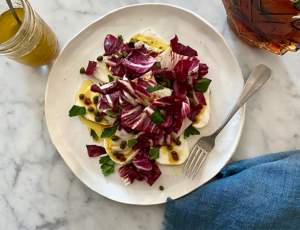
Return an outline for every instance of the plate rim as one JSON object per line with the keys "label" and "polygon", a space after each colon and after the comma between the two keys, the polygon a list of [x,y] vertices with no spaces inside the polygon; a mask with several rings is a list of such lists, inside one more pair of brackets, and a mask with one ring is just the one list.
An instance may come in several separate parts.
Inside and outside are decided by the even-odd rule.
{"label": "plate rim", "polygon": [[[86,186],[93,191],[102,196],[107,198],[112,201],[124,204],[149,206],[150,205],[157,205],[166,203],[166,200],[162,202],[154,203],[144,203],[142,204],[138,203],[126,202],[112,199],[112,198],[105,195],[101,194],[91,187],[84,181],[80,179],[79,175],[74,172],[64,157],[56,147],[51,134],[49,130],[47,111],[48,110],[46,105],[47,103],[48,92],[50,81],[50,76],[53,70],[60,58],[60,57],[66,48],[75,38],[89,27],[96,23],[107,16],[123,9],[149,5],[170,7],[185,11],[191,14],[196,17],[210,27],[220,37],[231,54],[237,66],[240,73],[241,79],[244,86],[245,83],[241,68],[232,50],[223,36],[216,28],[205,19],[199,15],[192,11],[182,7],[175,5],[171,4],[159,3],[143,3],[139,4],[136,4],[124,6],[111,11],[98,18],[86,26],[72,37],[63,47],[60,52],[57,56],[52,66],[48,76],[45,93],[45,113],[46,123],[49,135],[52,143],[55,147],[57,151],[74,175]],[[244,126],[245,121],[246,103],[242,107],[242,115],[241,122],[242,122],[240,127],[239,132],[237,139],[237,143],[229,159],[225,162],[223,168],[227,164],[234,154],[239,144],[242,134]],[[174,199],[175,200],[188,195],[211,180],[212,179],[208,180],[208,181],[192,190],[188,193]],[[212,178],[216,176],[215,174]]]}

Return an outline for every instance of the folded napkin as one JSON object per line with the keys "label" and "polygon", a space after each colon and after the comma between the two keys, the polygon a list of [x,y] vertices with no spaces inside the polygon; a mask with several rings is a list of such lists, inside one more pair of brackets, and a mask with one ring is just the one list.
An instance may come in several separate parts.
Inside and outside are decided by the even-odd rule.
{"label": "folded napkin", "polygon": [[168,199],[166,204],[164,226],[166,230],[215,229],[300,229],[300,150],[271,154],[256,158],[236,162],[224,167],[218,175],[218,180],[203,186],[188,195],[176,200]]}

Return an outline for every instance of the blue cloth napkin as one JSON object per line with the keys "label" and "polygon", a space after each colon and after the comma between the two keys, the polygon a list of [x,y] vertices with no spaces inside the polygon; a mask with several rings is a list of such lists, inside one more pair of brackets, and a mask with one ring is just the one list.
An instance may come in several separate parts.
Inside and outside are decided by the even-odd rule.
{"label": "blue cloth napkin", "polygon": [[168,198],[165,209],[165,217],[164,224],[165,230],[216,229],[300,229],[300,150],[271,154],[256,158],[235,162],[223,168],[218,175],[218,180],[203,186],[188,195],[176,200]]}

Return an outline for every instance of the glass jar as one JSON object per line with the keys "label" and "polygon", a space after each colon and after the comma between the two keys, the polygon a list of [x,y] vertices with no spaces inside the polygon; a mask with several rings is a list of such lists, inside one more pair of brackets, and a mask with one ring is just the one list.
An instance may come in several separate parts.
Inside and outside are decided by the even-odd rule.
{"label": "glass jar", "polygon": [[[22,64],[30,66],[41,66],[46,64],[52,60],[55,57],[58,46],[57,38],[53,31],[33,9],[27,0],[16,0],[12,1],[14,8],[19,11],[17,13],[19,15],[22,22],[21,26],[16,33],[8,40],[0,43],[0,55],[5,56]],[[10,13],[7,4],[2,4],[0,10],[0,17],[6,13]],[[3,23],[3,19],[1,22],[0,23]]]}
{"label": "glass jar", "polygon": [[292,51],[295,52],[300,49],[300,0],[238,0],[240,1],[232,0],[222,0],[227,12],[227,16],[228,24],[239,38],[246,44],[251,47],[257,47],[266,49],[278,55],[282,55],[288,51]]}

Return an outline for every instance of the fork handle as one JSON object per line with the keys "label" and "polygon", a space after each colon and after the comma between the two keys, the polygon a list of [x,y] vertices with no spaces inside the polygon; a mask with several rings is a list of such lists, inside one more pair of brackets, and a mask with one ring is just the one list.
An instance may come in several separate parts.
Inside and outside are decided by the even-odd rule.
{"label": "fork handle", "polygon": [[216,137],[223,129],[227,124],[242,105],[259,89],[265,84],[270,77],[271,76],[271,72],[270,68],[265,65],[261,64],[262,65],[259,65],[253,70],[248,79],[238,99],[228,115],[221,125],[212,135]]}

